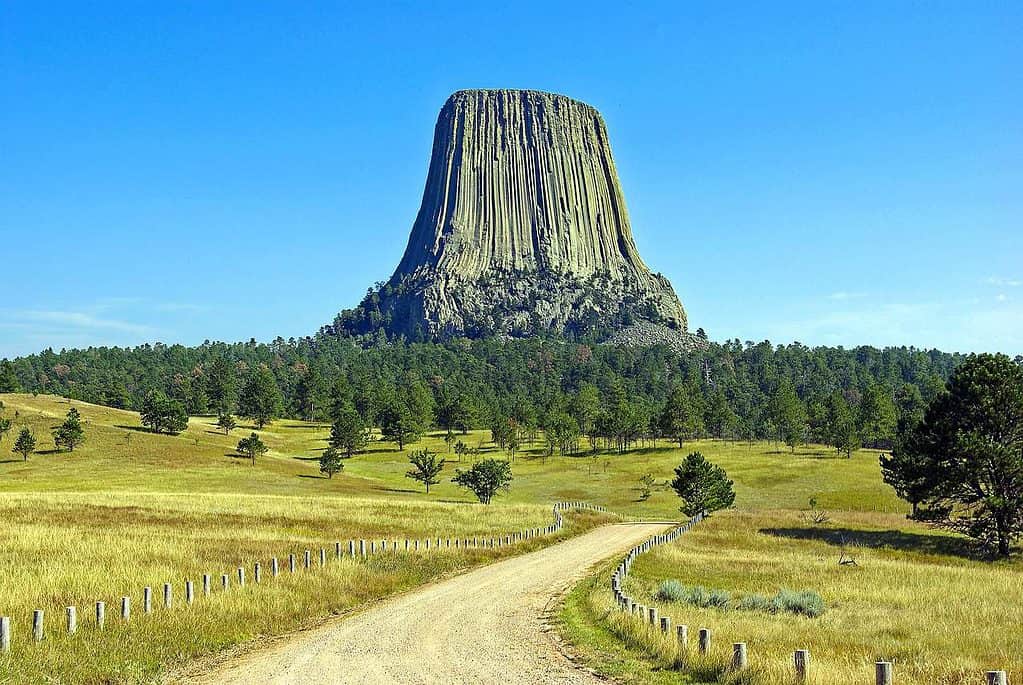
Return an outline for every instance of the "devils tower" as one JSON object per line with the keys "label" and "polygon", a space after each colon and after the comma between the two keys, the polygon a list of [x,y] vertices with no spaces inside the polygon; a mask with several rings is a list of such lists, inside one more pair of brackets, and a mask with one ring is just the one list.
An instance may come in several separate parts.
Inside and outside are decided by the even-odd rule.
{"label": "devils tower", "polygon": [[647,269],[636,249],[603,118],[595,108],[564,96],[531,90],[465,90],[454,93],[442,107],[436,125],[432,155],[422,202],[403,257],[390,280],[367,295],[358,308],[341,313],[330,328],[337,333],[370,333],[379,329],[413,338],[464,335],[473,337],[491,334],[522,336],[549,333],[615,332],[641,323],[685,335],[686,313],[666,278]]}

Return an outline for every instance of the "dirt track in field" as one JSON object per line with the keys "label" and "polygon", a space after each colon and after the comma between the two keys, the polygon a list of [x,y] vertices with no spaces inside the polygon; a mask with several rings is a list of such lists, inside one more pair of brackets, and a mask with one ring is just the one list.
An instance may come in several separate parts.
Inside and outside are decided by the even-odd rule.
{"label": "dirt track in field", "polygon": [[584,684],[604,682],[575,666],[559,652],[545,628],[545,612],[566,589],[596,563],[623,552],[640,541],[666,528],[664,524],[619,524],[605,526],[550,547],[489,565],[374,605],[367,610],[290,637],[266,649],[237,657],[197,680],[202,683],[218,684],[419,683],[465,684],[494,683],[505,685],[552,683]]}

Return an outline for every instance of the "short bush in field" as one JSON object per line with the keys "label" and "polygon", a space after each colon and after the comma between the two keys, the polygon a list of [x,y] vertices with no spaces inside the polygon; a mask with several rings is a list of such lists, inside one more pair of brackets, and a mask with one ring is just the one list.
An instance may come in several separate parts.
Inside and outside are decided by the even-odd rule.
{"label": "short bush in field", "polygon": [[736,605],[737,609],[748,611],[758,611],[768,613],[773,613],[777,610],[772,599],[759,594],[754,594],[743,597]]}
{"label": "short bush in field", "polygon": [[755,611],[774,614],[783,612],[806,616],[811,618],[821,616],[825,611],[825,604],[820,595],[812,591],[793,591],[782,589],[773,597],[756,594],[751,594],[733,602],[729,591],[721,589],[708,589],[702,586],[686,586],[677,580],[666,580],[661,582],[654,594],[655,599],[668,602],[686,603],[702,608],[716,608],[722,610],[736,609],[746,611]]}
{"label": "short bush in field", "polygon": [[783,589],[779,591],[772,601],[778,611],[788,612],[813,618],[822,615],[825,610],[825,604],[820,595],[812,591],[792,591]]}
{"label": "short bush in field", "polygon": [[662,601],[675,602],[683,602],[688,601],[688,592],[686,587],[677,580],[664,580],[660,585],[655,595],[655,598]]}

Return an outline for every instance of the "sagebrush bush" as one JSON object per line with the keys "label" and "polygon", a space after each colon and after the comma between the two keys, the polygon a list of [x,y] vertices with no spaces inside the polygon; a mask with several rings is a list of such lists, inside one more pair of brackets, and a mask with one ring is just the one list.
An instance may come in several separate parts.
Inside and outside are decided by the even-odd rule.
{"label": "sagebrush bush", "polygon": [[751,594],[733,602],[729,591],[721,589],[708,589],[702,586],[687,587],[676,579],[662,581],[654,594],[655,599],[669,602],[686,603],[702,608],[716,608],[722,610],[737,609],[745,611],[756,611],[773,614],[783,612],[815,618],[825,613],[825,602],[818,593],[811,591],[794,591],[782,589],[772,598],[757,594]]}
{"label": "sagebrush bush", "polygon": [[825,603],[820,595],[812,591],[793,591],[782,589],[776,595],[772,601],[777,611],[783,611],[813,618],[822,615],[825,610]]}

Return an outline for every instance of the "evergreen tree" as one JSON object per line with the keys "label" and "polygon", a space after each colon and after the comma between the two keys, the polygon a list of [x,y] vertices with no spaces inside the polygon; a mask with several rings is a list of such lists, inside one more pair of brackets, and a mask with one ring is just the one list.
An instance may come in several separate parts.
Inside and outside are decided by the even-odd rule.
{"label": "evergreen tree", "polygon": [[827,443],[841,453],[845,454],[847,458],[851,458],[852,453],[860,448],[860,440],[856,420],[842,393],[835,391],[829,398],[827,406],[825,435]]}
{"label": "evergreen tree", "polygon": [[3,359],[0,363],[0,393],[16,393],[22,391],[21,384],[18,379],[12,362],[7,359]]}
{"label": "evergreen tree", "polygon": [[737,435],[738,417],[730,406],[723,390],[717,389],[712,394],[707,407],[705,423],[711,434],[716,438],[720,439]]}
{"label": "evergreen tree", "polygon": [[396,402],[382,411],[380,416],[381,426],[381,435],[384,440],[395,442],[401,452],[406,444],[420,440],[425,428],[415,420],[406,404],[402,402]]}
{"label": "evergreen tree", "polygon": [[36,438],[28,427],[23,427],[20,432],[15,442],[13,449],[14,452],[22,455],[24,461],[27,461],[30,454],[35,450],[36,444]]}
{"label": "evergreen tree", "polygon": [[444,467],[445,460],[425,448],[411,453],[409,461],[413,468],[406,473],[406,477],[423,483],[426,489],[426,493],[429,494],[431,486],[440,482],[438,478]]}
{"label": "evergreen tree", "polygon": [[784,380],[779,386],[772,400],[772,417],[775,425],[780,432],[784,442],[793,452],[796,446],[804,444],[807,427],[808,418],[805,406],[796,393],[791,381]]}
{"label": "evergreen tree", "polygon": [[276,381],[273,375],[267,367],[261,365],[251,376],[244,388],[239,398],[239,412],[242,416],[252,419],[259,430],[281,415],[282,403],[282,397]]}
{"label": "evergreen tree", "polygon": [[81,423],[81,418],[80,414],[76,408],[72,407],[68,412],[63,423],[53,431],[54,442],[57,448],[73,452],[74,448],[84,442],[85,437],[85,433]]}
{"label": "evergreen tree", "polygon": [[300,375],[295,386],[295,399],[299,418],[309,421],[313,420],[318,416],[323,392],[323,381],[315,367],[310,367],[304,374]]}
{"label": "evergreen tree", "polygon": [[478,462],[466,471],[457,470],[452,482],[473,492],[481,504],[489,504],[498,492],[509,490],[512,479],[511,466],[508,461],[493,459],[486,459]]}
{"label": "evergreen tree", "polygon": [[218,356],[213,361],[206,375],[206,394],[208,398],[208,405],[219,415],[229,414],[233,410],[237,397],[236,385],[237,386],[235,366],[226,356]]}
{"label": "evergreen tree", "polygon": [[141,423],[155,432],[164,432],[175,434],[185,430],[188,424],[188,417],[183,406],[178,400],[170,399],[161,391],[150,391],[145,398],[140,413]]}
{"label": "evergreen tree", "polygon": [[683,385],[676,385],[671,391],[659,417],[658,424],[660,435],[677,443],[680,449],[683,445],[684,441],[697,438],[704,428],[702,417],[697,403],[694,399],[689,389]]}
{"label": "evergreen tree", "polygon": [[328,447],[322,454],[319,460],[319,471],[327,475],[328,479],[332,479],[335,474],[341,472],[344,468],[343,457],[340,451],[333,447]]}
{"label": "evergreen tree", "polygon": [[261,456],[267,453],[269,449],[260,439],[256,432],[252,432],[249,437],[240,440],[237,446],[238,452],[250,459],[253,467],[257,456]]}
{"label": "evergreen tree", "polygon": [[892,447],[898,422],[898,413],[890,391],[886,388],[877,384],[872,384],[867,388],[859,407],[859,432],[865,444],[869,447],[877,449],[888,449]]}
{"label": "evergreen tree", "polygon": [[7,433],[12,429],[13,424],[11,420],[4,417],[0,417],[0,442],[2,442]]}
{"label": "evergreen tree", "polygon": [[597,424],[601,409],[600,402],[600,393],[596,386],[590,383],[582,383],[577,392],[571,399],[569,410],[571,415],[576,421],[581,434],[589,437],[591,450],[596,448]]}
{"label": "evergreen tree", "polygon": [[227,435],[237,427],[237,423],[234,417],[228,413],[219,415],[217,424],[220,429],[224,431],[225,435]]}
{"label": "evergreen tree", "polygon": [[368,430],[359,414],[352,405],[348,405],[338,408],[332,423],[329,441],[331,447],[344,453],[345,456],[350,458],[354,453],[365,448],[369,438]]}
{"label": "evergreen tree", "polygon": [[735,497],[732,481],[728,479],[725,471],[719,466],[708,461],[698,452],[692,452],[675,470],[675,477],[670,485],[683,501],[682,512],[691,517],[701,513],[705,514],[732,506]]}
{"label": "evergreen tree", "polygon": [[906,436],[901,436],[892,455],[881,459],[883,478],[913,504],[919,517],[968,535],[1003,557],[1009,556],[1012,542],[1023,533],[1023,368],[1004,355],[973,355],[953,373],[945,392],[939,395],[928,405],[923,421]]}

